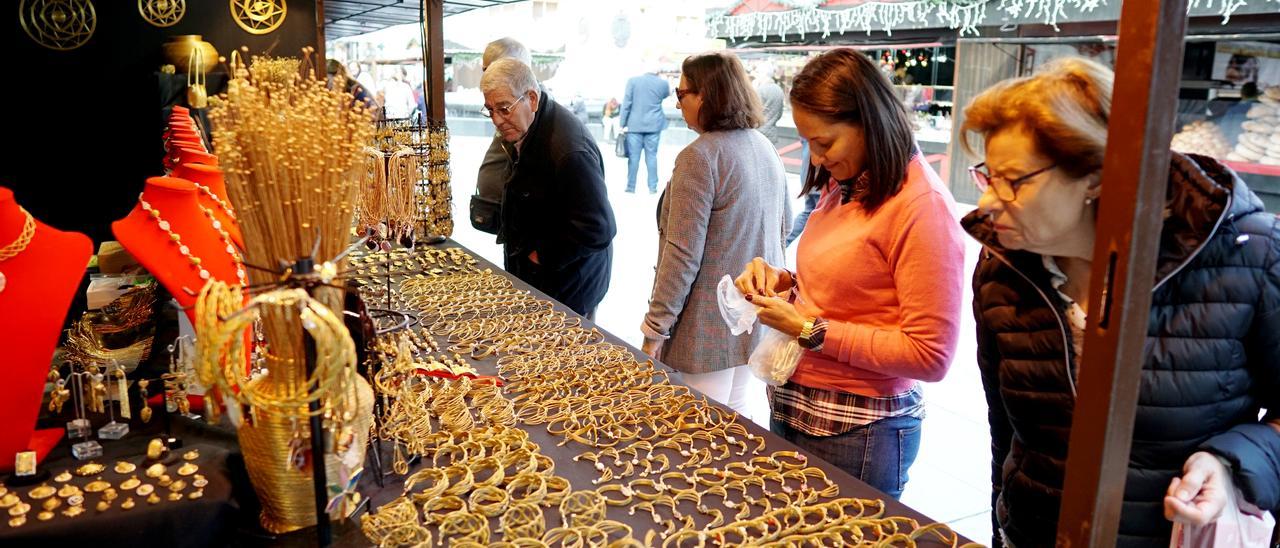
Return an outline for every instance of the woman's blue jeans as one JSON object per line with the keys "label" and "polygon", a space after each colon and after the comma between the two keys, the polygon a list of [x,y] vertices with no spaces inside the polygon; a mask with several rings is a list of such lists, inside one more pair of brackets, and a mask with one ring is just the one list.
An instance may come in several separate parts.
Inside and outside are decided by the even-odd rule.
{"label": "woman's blue jeans", "polygon": [[908,416],[899,416],[880,420],[837,436],[812,436],[799,431],[783,422],[771,418],[770,430],[774,433],[850,474],[895,499],[900,497],[909,478],[908,471],[918,453],[921,436],[921,419]]}

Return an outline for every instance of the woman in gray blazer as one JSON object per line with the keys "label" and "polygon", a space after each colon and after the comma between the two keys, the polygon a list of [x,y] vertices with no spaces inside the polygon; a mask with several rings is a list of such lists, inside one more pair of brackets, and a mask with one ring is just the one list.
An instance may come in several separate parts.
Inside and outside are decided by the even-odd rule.
{"label": "woman in gray blazer", "polygon": [[770,141],[756,130],[763,118],[761,102],[739,60],[730,53],[717,52],[689,57],[684,61],[676,101],[689,128],[700,135],[677,156],[674,172],[659,204],[659,255],[649,309],[643,323],[644,351],[683,373],[683,380],[694,388],[736,409],[741,409],[749,372],[744,365],[760,334],[733,337],[719,312],[715,288],[724,275],[734,276],[754,257],[784,261],[784,239],[789,230],[790,212],[784,168]]}

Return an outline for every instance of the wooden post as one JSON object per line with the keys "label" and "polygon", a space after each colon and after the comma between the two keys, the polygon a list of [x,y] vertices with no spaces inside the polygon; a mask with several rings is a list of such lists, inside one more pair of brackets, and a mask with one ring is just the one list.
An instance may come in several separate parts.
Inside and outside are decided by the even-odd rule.
{"label": "wooden post", "polygon": [[444,56],[443,21],[444,11],[443,0],[421,0],[424,14],[423,20],[424,30],[423,34],[426,38],[424,43],[423,62],[426,73],[424,85],[429,121],[435,124],[444,124],[446,115],[444,100],[445,85],[444,68]]}
{"label": "wooden post", "polygon": [[1147,332],[1170,157],[1170,149],[1184,46],[1187,0],[1127,0],[1122,4],[1113,96],[1090,281],[1089,311],[1077,398],[1074,411],[1057,540],[1059,546],[1114,546],[1118,532]]}
{"label": "wooden post", "polygon": [[[317,43],[315,51],[316,55],[316,77],[318,81],[325,82],[327,75],[324,12],[324,0],[316,0],[315,8],[316,10],[315,16]],[[343,84],[339,84],[337,88],[342,89]]]}

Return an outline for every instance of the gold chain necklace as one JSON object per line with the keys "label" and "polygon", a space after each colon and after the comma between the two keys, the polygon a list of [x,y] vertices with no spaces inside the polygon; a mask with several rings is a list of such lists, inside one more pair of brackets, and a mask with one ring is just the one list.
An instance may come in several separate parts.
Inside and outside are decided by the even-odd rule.
{"label": "gold chain necklace", "polygon": [[[25,220],[22,230],[16,240],[0,249],[0,262],[6,261],[15,257],[24,251],[30,243],[35,233],[36,225],[33,216],[23,208],[19,207],[25,216]],[[0,294],[4,291],[7,285],[7,278],[3,272],[0,272]]]}

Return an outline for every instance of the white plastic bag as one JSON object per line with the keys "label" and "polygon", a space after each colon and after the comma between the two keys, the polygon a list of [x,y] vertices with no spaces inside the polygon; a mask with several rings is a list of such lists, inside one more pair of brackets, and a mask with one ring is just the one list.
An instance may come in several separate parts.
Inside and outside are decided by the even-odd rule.
{"label": "white plastic bag", "polygon": [[757,317],[758,308],[745,299],[735,286],[732,278],[728,275],[724,275],[717,286],[717,298],[720,312],[724,320],[729,327],[731,334],[736,336],[745,333],[751,334]]}
{"label": "white plastic bag", "polygon": [[1275,521],[1269,512],[1264,511],[1245,501],[1239,489],[1233,489],[1234,495],[1230,497],[1222,512],[1215,521],[1203,526],[1197,526],[1174,523],[1170,544],[1170,548],[1209,548],[1218,547],[1265,548],[1269,545]]}
{"label": "white plastic bag", "polygon": [[797,339],[763,325],[763,332],[761,341],[753,351],[749,358],[748,363],[753,374],[769,385],[778,386],[785,384],[795,371],[803,350],[799,345]]}

